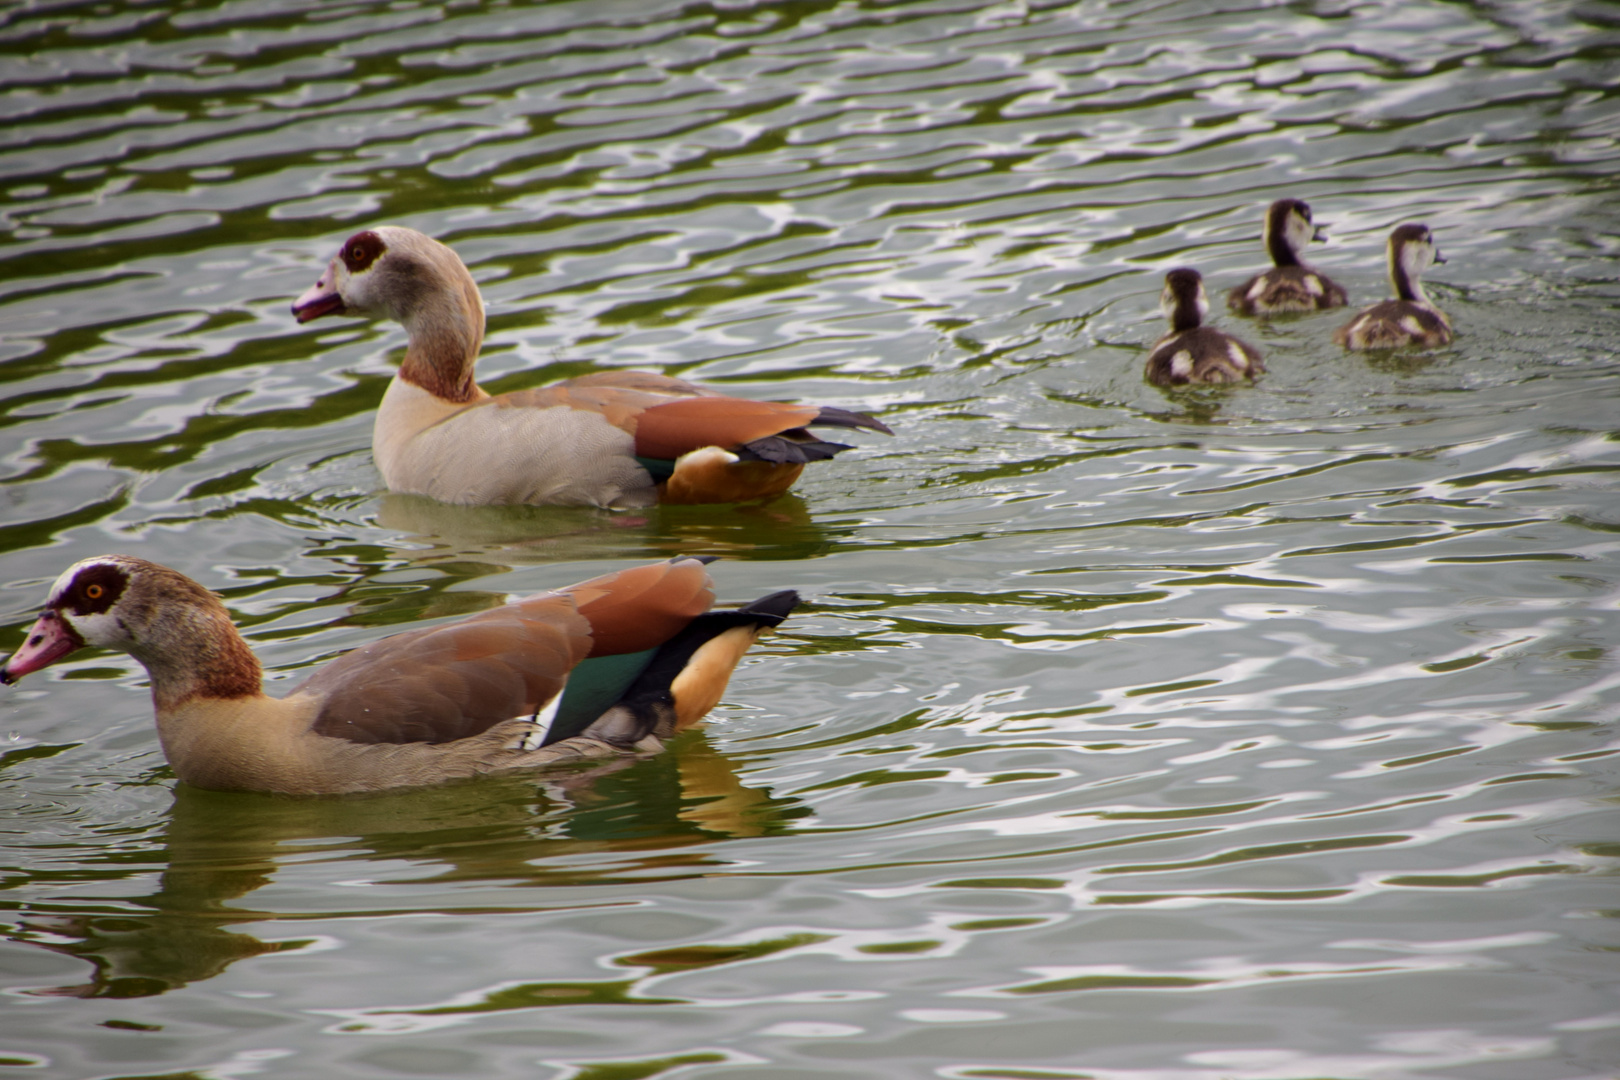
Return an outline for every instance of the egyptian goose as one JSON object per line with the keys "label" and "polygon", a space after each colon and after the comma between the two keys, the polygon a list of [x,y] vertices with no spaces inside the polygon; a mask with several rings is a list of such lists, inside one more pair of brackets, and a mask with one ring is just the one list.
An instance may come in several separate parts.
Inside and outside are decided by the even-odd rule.
{"label": "egyptian goose", "polygon": [[1448,344],[1453,338],[1448,317],[1432,303],[1423,291],[1419,276],[1433,263],[1444,263],[1428,226],[1414,223],[1401,225],[1394,229],[1388,241],[1388,273],[1397,299],[1385,301],[1365,309],[1334,333],[1334,341],[1350,350],[1380,349],[1414,345],[1432,348]]}
{"label": "egyptian goose", "polygon": [[1179,268],[1167,273],[1159,304],[1171,327],[1170,332],[1156,342],[1146,362],[1145,377],[1158,386],[1172,386],[1193,383],[1217,384],[1235,382],[1266,370],[1258,351],[1246,343],[1217,329],[1201,325],[1209,306],[1201,276],[1195,269]]}
{"label": "egyptian goose", "polygon": [[1272,203],[1267,212],[1263,237],[1266,248],[1274,263],[1274,267],[1228,292],[1228,309],[1243,315],[1266,315],[1294,312],[1307,312],[1344,306],[1349,298],[1343,288],[1303,261],[1301,253],[1311,241],[1327,239],[1322,227],[1313,223],[1310,206],[1298,199],[1281,199]]}
{"label": "egyptian goose", "polygon": [[371,791],[660,749],[661,740],[701,719],[718,701],[737,662],[763,631],[780,623],[799,601],[793,590],[771,594],[737,611],[711,611],[713,588],[702,558],[680,558],[619,571],[560,590],[539,594],[454,622],[400,633],[344,654],[278,700],[263,694],[260,665],[217,596],[183,574],[137,557],[110,554],[79,561],[59,577],[23,645],[0,666],[0,682],[9,684],[86,646],[114,648],[135,656],[148,670],[162,749],[178,778],[194,787],[307,795]]}
{"label": "egyptian goose", "polygon": [[373,433],[374,459],[389,489],[461,504],[524,503],[626,507],[665,503],[751,502],[786,492],[808,462],[830,458],[849,446],[820,440],[805,430],[809,424],[890,432],[887,426],[867,415],[835,408],[730,398],[678,378],[636,371],[598,373],[540,388],[490,396],[474,382],[474,368],[485,331],[484,308],[476,283],[454,250],[412,229],[384,225],[351,235],[317,282],[291,306],[299,323],[338,313],[394,319],[405,326],[410,340],[403,362],[380,404]]}

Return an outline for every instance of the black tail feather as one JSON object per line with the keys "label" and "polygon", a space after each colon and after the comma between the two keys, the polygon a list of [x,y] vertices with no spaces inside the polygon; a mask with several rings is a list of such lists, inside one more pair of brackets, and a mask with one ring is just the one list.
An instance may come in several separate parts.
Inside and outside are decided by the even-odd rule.
{"label": "black tail feather", "polygon": [[804,429],[800,428],[779,434],[754,440],[738,448],[738,457],[743,460],[761,461],[776,464],[800,464],[829,459],[838,453],[853,448],[849,445],[823,441],[808,434]]}
{"label": "black tail feather", "polygon": [[817,418],[810,421],[810,425],[820,425],[873,430],[892,435],[891,429],[882,422],[867,414],[823,405]]}
{"label": "black tail feather", "polygon": [[737,610],[710,611],[695,618],[679,634],[664,643],[616,704],[586,731],[593,737],[625,747],[632,746],[649,734],[667,736],[674,720],[671,686],[700,648],[709,641],[736,627],[775,628],[801,602],[798,592],[790,589],[768,594]]}
{"label": "black tail feather", "polygon": [[761,625],[774,627],[793,611],[801,599],[796,590],[786,589],[768,595],[752,602],[737,610],[736,614],[758,616],[755,621]]}

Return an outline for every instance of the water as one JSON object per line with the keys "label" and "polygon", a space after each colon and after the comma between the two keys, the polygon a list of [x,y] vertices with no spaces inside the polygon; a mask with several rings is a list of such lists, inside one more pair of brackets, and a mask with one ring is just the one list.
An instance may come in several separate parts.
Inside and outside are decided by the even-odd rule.
{"label": "water", "polygon": [[[713,553],[726,600],[797,586],[812,601],[744,664],[711,724],[656,759],[572,786],[507,779],[369,799],[302,801],[179,790],[161,760],[140,668],[122,655],[90,654],[0,693],[5,889],[0,1065],[37,1077],[1090,1077],[1096,1080],[1569,1079],[1620,1076],[1615,874],[1620,288],[1620,24],[1603,4],[1388,2],[1199,7],[1157,3],[130,3],[16,4],[0,15],[0,380],[0,649],[10,650],[63,566],[106,550],[156,557],[221,591],[278,682],[392,628],[676,552]],[[376,223],[408,224],[453,244],[479,277],[491,311],[482,382],[506,390],[606,367],[653,367],[757,395],[877,410],[897,431],[808,474],[794,495],[762,508],[672,508],[629,516],[556,509],[452,509],[376,491],[369,421],[404,339],[398,326],[332,319],[299,328],[286,310],[348,233]],[[1165,395],[1140,380],[1164,270],[1196,264],[1217,291],[1261,268],[1261,210],[1282,194],[1308,198],[1332,236],[1313,256],[1363,304],[1384,297],[1383,238],[1402,219],[1428,222],[1448,259],[1429,286],[1460,332],[1433,355],[1350,357],[1329,341],[1344,312],[1264,324],[1216,318],[1265,350],[1271,371],[1255,388]]]}

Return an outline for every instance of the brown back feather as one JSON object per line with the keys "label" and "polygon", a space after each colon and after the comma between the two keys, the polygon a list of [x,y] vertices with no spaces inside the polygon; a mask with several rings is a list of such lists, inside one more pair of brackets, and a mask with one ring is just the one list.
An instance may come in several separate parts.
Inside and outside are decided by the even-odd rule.
{"label": "brown back feather", "polygon": [[649,372],[628,371],[594,373],[544,387],[507,393],[499,396],[495,401],[499,407],[544,408],[563,406],[576,410],[599,413],[610,423],[624,431],[634,433],[639,417],[646,409],[684,397],[713,397],[714,393],[687,381]]}
{"label": "brown back feather", "polygon": [[671,461],[693,450],[714,445],[734,452],[757,440],[791,432],[816,423],[889,432],[886,426],[869,416],[834,408],[733,398],[680,379],[649,372],[617,371],[591,374],[544,387],[502,394],[494,400],[498,407],[531,408],[564,407],[601,414],[611,425],[636,436],[635,451],[638,456]]}
{"label": "brown back feather", "polygon": [[503,721],[533,713],[561,689],[565,675],[591,651],[589,624],[578,613],[572,596],[549,592],[456,622],[395,635],[343,655],[303,683],[294,693],[325,695],[313,727],[315,733],[362,743],[445,743],[476,735]]}
{"label": "brown back feather", "polygon": [[555,385],[579,388],[614,388],[667,396],[721,396],[717,392],[686,380],[651,372],[623,370],[595,373],[570,379]]}
{"label": "brown back feather", "polygon": [[586,657],[639,651],[660,645],[713,605],[712,583],[703,564],[694,558],[628,568],[561,590],[526,598],[454,623],[394,635],[340,656],[293,691],[325,696],[313,725],[315,733],[361,743],[446,743],[477,735],[506,720],[533,714],[561,690],[567,673]]}

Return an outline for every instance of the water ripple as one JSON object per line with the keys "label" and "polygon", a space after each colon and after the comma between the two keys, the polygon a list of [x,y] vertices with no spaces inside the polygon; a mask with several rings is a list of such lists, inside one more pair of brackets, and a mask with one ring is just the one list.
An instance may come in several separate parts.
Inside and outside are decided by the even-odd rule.
{"label": "water ripple", "polygon": [[[151,728],[143,672],[125,657],[88,654],[4,694],[8,990],[33,1010],[3,1060],[56,1076],[106,1074],[106,1060],[162,1060],[164,1072],[513,1074],[541,1060],[566,1077],[868,1068],[955,1077],[1086,1076],[1107,1080],[1472,1073],[1577,1080],[1606,1075],[1615,1027],[1601,930],[1612,918],[1616,573],[1616,25],[1591,4],[1561,3],[1181,6],[1150,2],[375,4],[227,0],[174,8],[72,0],[0,11],[0,561],[8,650],[67,561],[115,548],[157,556],[220,591],[279,683],[389,627],[473,611],[633,559],[716,553],[727,599],[793,585],[810,601],[743,666],[711,723],[658,758],[612,773],[330,803],[216,796],[174,787]],[[816,399],[882,412],[898,432],[806,477],[797,495],[760,508],[665,508],[640,516],[525,508],[454,509],[376,492],[369,419],[405,339],[396,325],[293,323],[286,307],[350,231],[379,222],[410,224],[456,245],[489,302],[482,380],[503,391],[610,367],[656,367],[753,396]],[[1262,267],[1261,210],[1281,195],[1307,197],[1330,231],[1312,258],[1364,303],[1384,295],[1384,238],[1397,220],[1429,222],[1449,260],[1429,276],[1460,334],[1451,348],[1419,356],[1349,357],[1330,342],[1338,317],[1215,321],[1257,342],[1271,370],[1253,389],[1165,395],[1140,380],[1163,271],[1197,264],[1216,293]]]}

